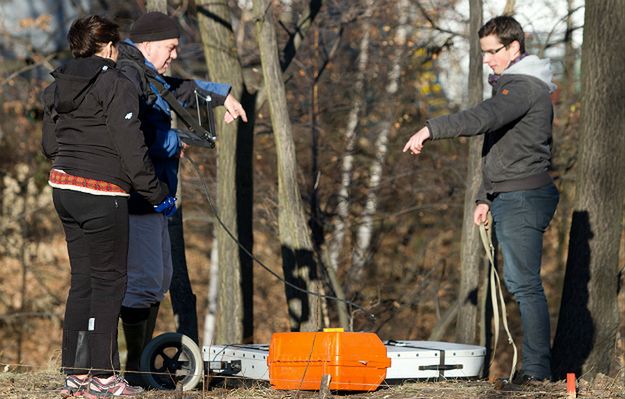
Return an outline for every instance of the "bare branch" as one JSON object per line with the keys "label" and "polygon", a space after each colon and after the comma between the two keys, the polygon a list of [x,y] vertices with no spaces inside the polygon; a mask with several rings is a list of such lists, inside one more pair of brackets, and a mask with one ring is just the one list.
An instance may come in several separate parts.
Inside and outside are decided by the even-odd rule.
{"label": "bare branch", "polygon": [[10,75],[1,81],[0,82],[0,87],[10,82],[18,76],[24,73],[37,68],[43,66],[50,70],[54,70],[53,66],[49,63],[51,59],[55,58],[57,54],[53,53],[45,57],[39,61],[33,64],[26,65],[10,74]]}
{"label": "bare branch", "polygon": [[444,28],[440,27],[436,22],[429,14],[423,6],[420,1],[416,1],[415,3],[419,10],[423,16],[430,24],[432,29],[443,33],[447,33],[452,35],[466,38],[467,36],[461,33]]}

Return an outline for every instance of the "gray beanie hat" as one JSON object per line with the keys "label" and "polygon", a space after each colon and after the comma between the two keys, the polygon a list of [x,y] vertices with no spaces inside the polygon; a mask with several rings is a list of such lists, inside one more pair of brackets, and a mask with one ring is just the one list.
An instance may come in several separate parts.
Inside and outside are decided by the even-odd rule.
{"label": "gray beanie hat", "polygon": [[150,12],[141,16],[132,26],[129,34],[129,38],[136,43],[153,41],[157,41],[176,38],[180,38],[180,32],[174,18],[168,16],[160,12]]}

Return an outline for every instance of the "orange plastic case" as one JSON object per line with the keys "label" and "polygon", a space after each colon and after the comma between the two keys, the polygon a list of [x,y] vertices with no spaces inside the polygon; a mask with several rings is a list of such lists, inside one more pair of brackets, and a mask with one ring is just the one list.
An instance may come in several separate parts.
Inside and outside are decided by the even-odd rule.
{"label": "orange plastic case", "polygon": [[322,375],[331,375],[329,390],[374,391],[386,377],[386,371],[391,362],[387,355],[386,347],[375,333],[367,333],[327,331],[323,332],[304,332],[276,333],[272,335],[268,360],[270,382],[273,388],[281,390],[320,390]]}

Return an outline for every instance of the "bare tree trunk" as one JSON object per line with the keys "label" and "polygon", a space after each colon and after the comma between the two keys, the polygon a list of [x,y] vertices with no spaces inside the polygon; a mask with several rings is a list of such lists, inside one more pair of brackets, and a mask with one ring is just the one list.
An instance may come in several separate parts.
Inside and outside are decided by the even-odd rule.
{"label": "bare tree trunk", "polygon": [[321,218],[321,211],[319,205],[319,181],[321,172],[319,168],[319,134],[317,124],[319,86],[318,81],[320,71],[317,62],[319,55],[319,32],[315,29],[313,37],[313,43],[312,71],[311,81],[310,104],[309,110],[311,133],[311,185],[309,195],[310,218],[309,223],[314,249],[318,253],[324,239],[324,227]]}
{"label": "bare tree trunk", "polygon": [[296,29],[292,32],[288,41],[283,51],[282,59],[280,61],[281,70],[285,72],[288,67],[311,27],[322,5],[322,0],[309,0],[308,5],[308,9],[303,12],[298,22]]}
{"label": "bare tree trunk", "polygon": [[[350,275],[356,284],[362,277],[364,267],[369,257],[369,251],[373,233],[373,217],[377,209],[377,192],[381,179],[388,148],[388,137],[393,120],[393,113],[391,112],[387,119],[382,122],[374,147],[376,151],[375,158],[370,167],[370,174],[367,192],[365,207],[361,216],[361,224],[358,228]],[[397,10],[399,18],[394,40],[395,50],[390,62],[392,66],[387,77],[386,98],[390,101],[398,92],[402,60],[405,53],[405,43],[412,29],[408,21],[410,3],[406,0],[400,0],[397,5]]]}
{"label": "bare tree trunk", "polygon": [[621,98],[625,90],[625,64],[621,61],[625,50],[625,25],[622,20],[625,10],[625,2],[621,0],[586,1],[582,55],[582,127],[579,138],[576,191],[570,235],[568,258],[560,312],[553,350],[553,366],[555,377],[562,378],[568,371],[593,378],[598,373],[607,374],[613,357],[619,322],[617,294],[619,282],[618,255],[623,216],[623,203],[625,195],[625,181],[623,177],[623,161],[625,157],[625,110],[622,103],[613,99]]}
{"label": "bare tree trunk", "polygon": [[560,103],[556,113],[562,116],[565,122],[558,132],[559,139],[554,146],[554,159],[560,163],[554,165],[554,170],[560,171],[560,200],[558,206],[558,212],[561,222],[556,225],[558,232],[557,251],[556,255],[558,271],[566,268],[566,252],[567,236],[570,229],[568,216],[572,205],[573,188],[566,184],[570,179],[569,174],[577,154],[573,149],[567,151],[566,146],[562,145],[565,141],[571,140],[572,129],[569,127],[571,123],[571,105],[577,101],[577,94],[578,90],[575,69],[575,65],[577,57],[577,51],[573,42],[574,23],[573,16],[575,10],[573,0],[567,0],[566,30],[564,40],[565,47],[562,84],[560,86]]}
{"label": "bare tree trunk", "polygon": [[502,15],[513,16],[514,16],[515,12],[516,4],[516,0],[506,0],[506,1]]}
{"label": "bare tree trunk", "polygon": [[[318,14],[322,4],[322,0],[310,0],[309,3],[308,9],[301,15],[296,27],[290,36],[282,52],[282,58],[280,62],[282,72],[285,72],[294,58],[297,51],[298,50],[311,27],[314,20]],[[260,110],[267,99],[267,91],[265,87],[263,87],[257,92],[256,108]]]}
{"label": "bare tree trunk", "polygon": [[[28,305],[28,288],[27,281],[28,271],[30,267],[30,258],[28,248],[29,240],[19,239],[19,245],[20,259],[22,264],[21,271],[21,276],[18,313],[23,314],[25,313]],[[25,320],[25,323],[16,323],[17,336],[16,351],[17,351],[16,358],[17,365],[22,362],[24,337],[28,327],[24,324],[28,321]],[[19,224],[22,237],[29,237],[29,226],[26,218],[19,218]],[[20,215],[25,215],[27,212],[27,201],[22,201]],[[22,194],[26,199],[28,195],[27,188],[25,184],[21,188]]]}
{"label": "bare tree trunk", "polygon": [[[310,233],[296,177],[297,165],[285,91],[279,59],[272,7],[268,0],[253,0],[253,7],[256,23],[257,39],[260,51],[264,82],[269,102],[271,118],[276,145],[278,177],[279,215],[279,232],[281,244],[284,276],[287,281],[303,290],[319,292],[319,282]],[[320,325],[320,299],[316,296],[296,290],[291,286],[285,284],[290,320],[291,331],[317,331]]]}
{"label": "bare tree trunk", "polygon": [[[228,2],[224,0],[200,0],[198,4],[199,23],[208,68],[212,80],[219,82],[226,82],[232,85],[231,95],[240,100],[248,116],[248,123],[223,124],[223,109],[216,111],[217,129],[220,134],[218,141],[218,170],[217,168],[219,217],[230,232],[251,253],[253,244],[252,229],[253,170],[252,165],[253,155],[253,106],[255,98],[245,90],[241,66],[237,55],[235,38],[230,24],[231,18]],[[238,245],[223,228],[218,228],[216,235],[218,250],[219,276],[219,287],[216,343],[234,342],[253,342],[253,261]]]}
{"label": "bare tree trunk", "polygon": [[296,17],[296,12],[293,6],[293,0],[281,0],[282,8],[282,12],[279,18],[280,22],[287,27],[291,25],[294,21]]}
{"label": "bare tree trunk", "polygon": [[564,65],[564,78],[565,84],[561,88],[562,92],[562,95],[569,104],[575,92],[575,68],[576,52],[573,41],[574,22],[573,18],[574,8],[573,0],[567,0],[567,6],[566,29],[564,40],[565,44]]}
{"label": "bare tree trunk", "polygon": [[[482,179],[481,174],[481,150],[483,142],[483,134],[469,139],[467,171],[461,243],[460,283],[458,297],[460,308],[457,315],[456,326],[456,342],[472,344],[476,342],[477,332],[478,298],[480,278],[480,271],[483,260],[484,251],[480,242],[479,232],[473,221],[473,215],[475,208],[475,199]],[[469,59],[469,108],[478,104],[483,100],[482,58],[478,38],[478,31],[483,22],[482,0],[470,0],[470,27],[469,31],[470,49]]]}
{"label": "bare tree trunk", "polygon": [[[218,298],[219,269],[218,250],[217,239],[214,237],[213,245],[211,251],[209,276],[208,293],[208,306],[205,318],[203,333],[203,346],[210,345],[214,342],[217,322]],[[216,230],[222,228],[215,223],[215,237],[217,235]]]}
{"label": "bare tree trunk", "polygon": [[374,0],[366,0],[366,7],[363,17],[362,34],[359,49],[358,67],[354,84],[352,105],[348,117],[348,122],[345,133],[345,152],[342,160],[341,171],[341,183],[337,197],[337,214],[334,220],[332,237],[329,241],[328,252],[329,266],[338,271],[339,257],[342,251],[347,223],[349,219],[349,189],[351,185],[356,139],[356,129],[361,110],[364,102],[365,73],[368,65],[371,21]]}
{"label": "bare tree trunk", "polygon": [[[343,249],[345,232],[348,228],[349,214],[349,189],[351,185],[356,139],[356,130],[360,113],[364,103],[364,94],[365,74],[368,64],[371,22],[374,0],[366,0],[365,10],[363,16],[362,34],[359,49],[358,66],[353,91],[353,101],[348,117],[348,122],[345,133],[345,150],[341,166],[341,183],[337,196],[337,213],[333,221],[332,236],[323,250],[328,273],[334,290],[339,298],[344,298],[344,292],[336,277],[339,265],[339,257]],[[339,319],[339,325],[345,329],[349,329],[348,311],[345,302],[337,302],[337,311]]]}
{"label": "bare tree trunk", "polygon": [[[325,266],[321,257],[321,250],[324,240],[324,228],[321,210],[319,204],[319,182],[321,172],[319,168],[319,134],[317,124],[319,89],[318,83],[320,74],[322,71],[317,63],[319,56],[319,30],[314,30],[313,45],[314,55],[312,61],[311,89],[310,98],[311,104],[309,109],[311,130],[311,185],[309,193],[309,200],[310,212],[309,225],[311,229],[311,236],[314,250],[316,255],[317,267],[319,271],[331,272],[323,269]],[[330,326],[328,305],[326,301],[320,300],[322,322],[320,326]],[[325,295],[325,285],[319,284],[320,293]],[[336,280],[329,276],[329,282],[331,283]]]}

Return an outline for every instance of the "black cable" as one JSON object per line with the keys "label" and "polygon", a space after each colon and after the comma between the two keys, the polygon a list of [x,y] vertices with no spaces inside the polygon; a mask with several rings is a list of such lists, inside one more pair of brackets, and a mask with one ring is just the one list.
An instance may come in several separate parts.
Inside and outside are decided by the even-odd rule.
{"label": "black cable", "polygon": [[228,235],[239,247],[246,254],[254,261],[277,279],[286,285],[300,292],[312,295],[320,298],[333,300],[342,302],[364,312],[368,319],[371,321],[375,320],[375,315],[365,310],[362,306],[358,305],[351,301],[339,298],[335,296],[322,294],[304,289],[299,287],[284,279],[272,270],[256,257],[246,248],[239,241],[223,222],[218,215],[218,211],[212,201],[206,184],[200,173],[199,169],[193,159],[185,153],[184,159],[188,160],[191,165],[198,176],[206,199],[211,210],[218,222]]}

